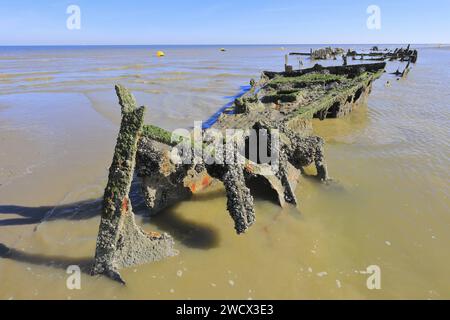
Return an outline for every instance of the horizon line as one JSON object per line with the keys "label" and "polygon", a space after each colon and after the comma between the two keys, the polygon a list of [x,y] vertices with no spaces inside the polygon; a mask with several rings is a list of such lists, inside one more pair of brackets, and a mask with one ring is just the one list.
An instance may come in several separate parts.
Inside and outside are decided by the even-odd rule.
{"label": "horizon line", "polygon": [[194,43],[190,44],[1,44],[0,47],[25,47],[46,46],[50,46],[54,47],[61,46],[280,46],[303,45],[409,45],[450,45],[450,43],[439,43],[441,42],[433,43],[427,43],[400,42],[378,43],[377,42],[369,43],[339,43],[323,42],[321,43],[233,43],[221,43],[199,44]]}

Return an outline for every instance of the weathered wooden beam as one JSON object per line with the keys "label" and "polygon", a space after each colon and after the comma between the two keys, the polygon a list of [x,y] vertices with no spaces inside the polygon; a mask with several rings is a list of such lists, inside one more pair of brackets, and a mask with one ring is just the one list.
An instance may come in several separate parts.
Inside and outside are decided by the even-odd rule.
{"label": "weathered wooden beam", "polygon": [[253,198],[251,194],[250,189],[246,186],[244,172],[244,165],[239,162],[237,153],[238,147],[236,143],[226,144],[226,153],[234,158],[234,163],[226,164],[213,164],[207,166],[208,173],[213,177],[223,182],[227,196],[227,209],[235,224],[235,229],[238,235],[239,234],[245,233],[250,226],[255,222],[255,216]]}
{"label": "weathered wooden beam", "polygon": [[99,228],[94,265],[92,271],[93,275],[102,274],[120,282],[124,283],[119,273],[119,269],[141,264],[160,260],[164,258],[176,255],[177,251],[173,249],[174,243],[172,237],[167,234],[160,234],[155,232],[148,234],[136,224],[129,194],[134,172],[138,140],[142,132],[144,117],[145,107],[136,108],[136,102],[130,91],[117,84],[116,91],[121,107],[122,117],[120,129],[111,166],[109,170],[108,182],[104,193],[102,214]]}
{"label": "weathered wooden beam", "polygon": [[311,53],[294,52],[293,52],[290,52],[289,55],[293,55],[304,56],[311,56]]}
{"label": "weathered wooden beam", "polygon": [[410,70],[410,64],[411,62],[409,61],[406,66],[404,70],[401,75],[402,78],[405,78],[409,72]]}
{"label": "weathered wooden beam", "polygon": [[319,65],[315,65],[314,67],[306,69],[299,70],[295,70],[289,73],[281,72],[263,71],[263,75],[270,80],[277,76],[288,77],[297,77],[306,74],[318,71],[323,71],[328,70],[332,74],[347,74],[354,73],[363,68],[368,72],[376,72],[386,67],[386,62],[381,62],[379,63],[375,63],[359,64],[343,66],[333,66],[323,67]]}

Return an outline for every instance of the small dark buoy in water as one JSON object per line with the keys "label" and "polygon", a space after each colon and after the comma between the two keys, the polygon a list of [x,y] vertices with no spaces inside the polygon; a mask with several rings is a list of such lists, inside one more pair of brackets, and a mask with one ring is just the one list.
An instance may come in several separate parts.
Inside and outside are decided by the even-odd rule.
{"label": "small dark buoy in water", "polygon": [[221,48],[220,51],[222,52],[226,52],[226,49],[225,48]]}

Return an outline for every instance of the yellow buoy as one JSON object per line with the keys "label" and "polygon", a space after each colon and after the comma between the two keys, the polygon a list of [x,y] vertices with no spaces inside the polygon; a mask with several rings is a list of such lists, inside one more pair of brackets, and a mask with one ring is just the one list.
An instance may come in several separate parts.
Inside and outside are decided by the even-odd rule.
{"label": "yellow buoy", "polygon": [[162,51],[157,51],[157,55],[156,53],[157,57],[164,57],[165,55],[166,54]]}
{"label": "yellow buoy", "polygon": [[220,50],[221,52],[225,52],[227,50],[225,48],[221,48]]}

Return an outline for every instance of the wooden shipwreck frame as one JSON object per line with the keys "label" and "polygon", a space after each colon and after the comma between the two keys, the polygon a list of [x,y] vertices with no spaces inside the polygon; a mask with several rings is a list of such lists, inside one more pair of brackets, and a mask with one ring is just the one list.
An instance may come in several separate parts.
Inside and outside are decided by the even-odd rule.
{"label": "wooden shipwreck frame", "polygon": [[327,60],[331,59],[336,60],[338,56],[346,57],[350,57],[354,60],[384,61],[409,61],[415,64],[418,58],[418,50],[410,48],[410,44],[405,48],[397,48],[393,50],[381,50],[376,46],[371,48],[370,52],[362,53],[349,49],[345,52],[343,48],[333,48],[329,47],[317,49],[316,50],[310,49],[310,52],[292,52],[288,55],[299,56],[305,56],[309,57],[313,60]]}
{"label": "wooden shipwreck frame", "polygon": [[[385,69],[386,62],[377,63],[324,67],[317,65],[309,69],[293,70],[287,66],[285,72],[263,72],[259,81],[251,80],[251,89],[244,95],[234,101],[233,105],[222,113],[211,127],[201,130],[206,134],[211,131],[220,132],[229,129],[253,129],[270,137],[275,131],[280,143],[268,147],[268,152],[277,152],[279,160],[276,172],[270,164],[250,160],[247,156],[248,135],[231,145],[245,151],[238,155],[228,144],[224,148],[224,156],[244,158],[231,164],[204,163],[196,158],[195,146],[189,145],[192,149],[191,162],[186,164],[173,162],[173,154],[181,140],[174,139],[171,133],[161,128],[143,123],[145,107],[137,108],[134,97],[121,85],[116,86],[116,91],[122,110],[122,120],[104,197],[101,221],[98,236],[93,274],[103,274],[113,279],[123,282],[119,272],[121,268],[160,260],[177,254],[172,237],[168,234],[146,233],[135,222],[129,195],[131,183],[135,175],[141,180],[142,194],[151,216],[168,207],[191,196],[215,183],[222,182],[227,193],[227,207],[238,234],[244,233],[256,220],[253,203],[252,186],[256,184],[271,190],[280,206],[297,205],[295,192],[303,167],[315,164],[318,182],[329,180],[323,152],[324,142],[322,138],[312,135],[312,118],[322,119],[342,117],[364,102],[371,91],[372,83],[381,76]],[[202,147],[208,147],[210,142],[203,140]]]}

